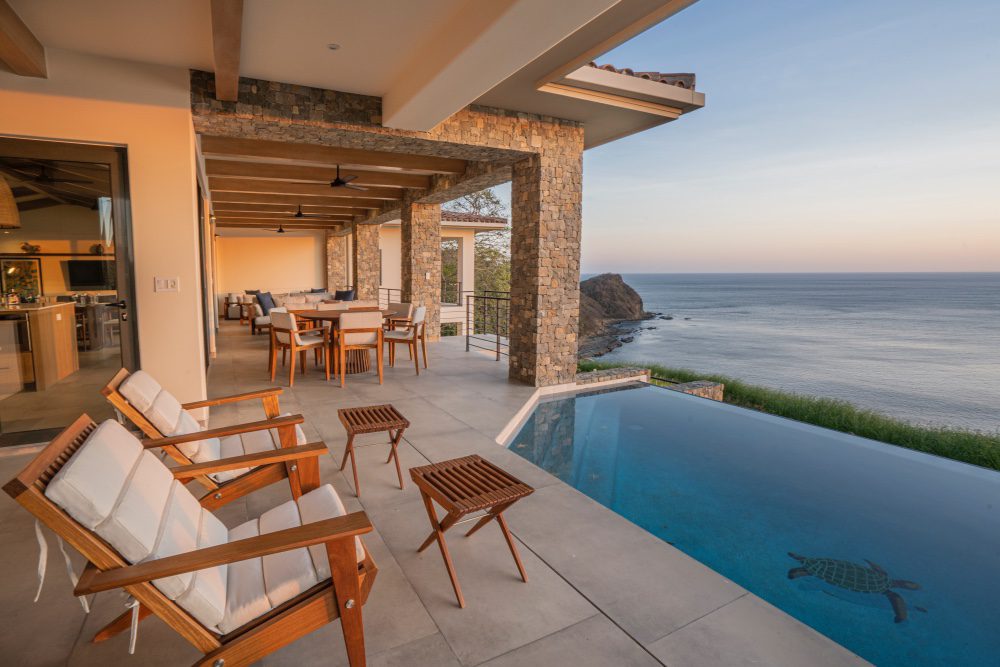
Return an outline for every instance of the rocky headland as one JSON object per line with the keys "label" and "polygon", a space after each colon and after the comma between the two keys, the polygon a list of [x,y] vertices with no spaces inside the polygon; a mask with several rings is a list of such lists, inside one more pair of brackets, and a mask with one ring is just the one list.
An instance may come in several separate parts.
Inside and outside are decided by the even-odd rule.
{"label": "rocky headland", "polygon": [[655,314],[644,311],[642,299],[634,289],[624,282],[620,274],[606,273],[581,281],[580,324],[580,340],[578,353],[580,357],[598,357],[632,340],[636,332],[642,329],[641,322],[654,318]]}

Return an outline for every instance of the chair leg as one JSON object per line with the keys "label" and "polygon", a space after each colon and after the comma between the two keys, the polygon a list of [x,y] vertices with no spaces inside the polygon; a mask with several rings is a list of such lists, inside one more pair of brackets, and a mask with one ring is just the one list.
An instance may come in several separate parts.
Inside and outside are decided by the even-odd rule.
{"label": "chair leg", "polygon": [[272,347],[270,354],[270,364],[269,362],[270,379],[272,382],[275,380],[277,360],[277,347]]}
{"label": "chair leg", "polygon": [[417,375],[419,376],[420,371],[419,360],[419,355],[417,352],[416,343],[415,339],[408,344],[408,348],[411,354],[411,358],[413,359]]}
{"label": "chair leg", "polygon": [[350,667],[362,667],[366,664],[364,630],[362,615],[362,602],[355,547],[355,539],[337,539],[327,543],[326,548],[333,582],[334,594],[340,615],[343,634]]}
{"label": "chair leg", "polygon": [[346,356],[346,345],[340,345],[339,348],[340,382],[342,389],[345,385]]}
{"label": "chair leg", "polygon": [[417,551],[420,552],[436,539],[460,607],[464,609],[465,603],[450,554],[443,533],[458,520],[457,515],[448,514],[442,522],[438,523],[431,498],[422,492],[422,498],[434,531]]}
{"label": "chair leg", "polygon": [[286,365],[287,361],[286,357],[287,349],[288,348],[282,348],[282,364],[283,368]]}
{"label": "chair leg", "polygon": [[303,374],[306,372],[307,358],[307,349],[302,349],[299,354],[300,370]]}
{"label": "chair leg", "polygon": [[427,367],[427,361],[426,338],[425,330],[422,332],[420,337],[423,356],[423,365],[426,370]]}
{"label": "chair leg", "polygon": [[387,463],[394,459],[401,491],[404,487],[403,477],[401,471],[401,467],[397,448],[403,434],[403,429],[397,429],[397,430],[394,436],[390,430],[390,439],[391,450],[386,462]]}
{"label": "chair leg", "polygon": [[325,379],[328,383],[330,379],[330,353],[329,349],[324,347],[322,353],[324,364]]}
{"label": "chair leg", "polygon": [[379,384],[383,384],[383,347],[380,345],[378,345],[376,353],[376,358],[378,367],[377,370],[378,370]]}
{"label": "chair leg", "polygon": [[289,366],[289,386],[290,388],[294,386],[295,367],[296,367],[295,359],[296,355],[295,352],[294,343],[293,341],[293,346],[289,348],[290,363]]}

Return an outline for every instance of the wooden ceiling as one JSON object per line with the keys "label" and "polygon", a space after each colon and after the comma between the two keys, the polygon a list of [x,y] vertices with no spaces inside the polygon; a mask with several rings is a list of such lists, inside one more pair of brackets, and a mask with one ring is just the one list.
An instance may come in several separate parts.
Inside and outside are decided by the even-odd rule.
{"label": "wooden ceiling", "polygon": [[[356,218],[399,202],[407,188],[426,189],[430,187],[433,175],[463,173],[467,162],[458,159],[274,141],[207,136],[199,138],[217,227],[227,228],[276,228],[280,224],[287,229],[337,229]],[[339,164],[341,177],[365,190],[330,186],[336,177]],[[305,217],[295,217],[300,209]]]}
{"label": "wooden ceiling", "polygon": [[72,205],[96,209],[97,197],[110,196],[110,173],[108,165],[58,160],[0,157],[0,173],[12,188],[19,211],[27,211],[59,205]]}

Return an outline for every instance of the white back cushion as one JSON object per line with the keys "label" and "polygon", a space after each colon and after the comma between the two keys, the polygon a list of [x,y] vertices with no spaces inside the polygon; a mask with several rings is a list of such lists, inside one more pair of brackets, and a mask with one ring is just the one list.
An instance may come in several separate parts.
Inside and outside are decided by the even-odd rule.
{"label": "white back cushion", "polygon": [[149,374],[141,370],[133,373],[120,384],[118,390],[137,410],[145,414],[161,390],[161,385]]}

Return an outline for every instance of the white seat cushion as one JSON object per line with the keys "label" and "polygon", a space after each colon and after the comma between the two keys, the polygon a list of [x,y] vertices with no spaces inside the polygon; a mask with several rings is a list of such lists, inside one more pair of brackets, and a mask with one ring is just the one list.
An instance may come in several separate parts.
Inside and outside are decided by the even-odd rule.
{"label": "white seat cushion", "polygon": [[404,329],[402,330],[389,330],[384,332],[383,337],[386,340],[405,341],[407,342],[413,340],[414,336],[414,329]]}
{"label": "white seat cushion", "polygon": [[[221,438],[220,451],[212,460],[217,460],[221,458],[230,458],[247,454],[257,454],[280,448],[280,436],[276,428],[263,431],[256,431]],[[238,469],[211,473],[208,476],[219,484],[241,476],[254,468],[242,468]],[[296,444],[301,445],[307,442],[304,432],[299,424],[295,425]],[[289,412],[280,416],[289,416]]]}
{"label": "white seat cushion", "polygon": [[254,324],[257,326],[269,325],[271,322],[270,316],[258,316],[254,318]]}
{"label": "white seat cushion", "polygon": [[[228,633],[330,577],[329,566],[324,545],[318,545],[252,559],[231,565],[229,570],[225,615],[218,627],[220,632]],[[302,496],[298,502],[289,501],[229,531],[229,542],[346,514],[344,507],[332,486],[326,484]],[[359,539],[355,538],[358,563],[364,559],[364,551]]]}

